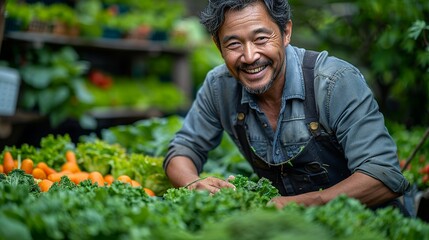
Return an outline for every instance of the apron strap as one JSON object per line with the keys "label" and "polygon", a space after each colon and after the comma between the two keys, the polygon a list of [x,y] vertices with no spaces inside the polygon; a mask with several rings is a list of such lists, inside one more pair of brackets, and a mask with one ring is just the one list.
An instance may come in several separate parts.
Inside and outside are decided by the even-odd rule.
{"label": "apron strap", "polygon": [[304,55],[302,69],[304,78],[305,86],[305,94],[306,96],[304,102],[306,119],[306,123],[312,134],[316,137],[320,135],[319,119],[318,112],[316,107],[316,103],[314,91],[314,71],[315,63],[319,54],[319,52],[308,50],[306,50]]}

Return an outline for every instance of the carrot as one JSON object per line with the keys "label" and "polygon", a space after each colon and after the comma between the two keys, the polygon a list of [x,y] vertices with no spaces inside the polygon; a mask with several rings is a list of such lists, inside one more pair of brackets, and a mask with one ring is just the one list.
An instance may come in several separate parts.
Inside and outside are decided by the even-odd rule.
{"label": "carrot", "polygon": [[38,185],[40,188],[42,192],[47,192],[53,184],[54,182],[51,181],[47,179],[45,179],[41,180],[38,184]]}
{"label": "carrot", "polygon": [[37,179],[46,179],[46,177],[47,177],[45,172],[41,169],[37,167],[33,169],[32,172],[33,177]]}
{"label": "carrot", "polygon": [[15,163],[13,158],[10,152],[8,151],[7,151],[4,153],[3,162],[4,173],[7,174],[14,169]]}
{"label": "carrot", "polygon": [[33,161],[31,159],[27,158],[23,160],[21,164],[21,169],[25,171],[28,174],[32,174],[33,169],[34,165]]}
{"label": "carrot", "polygon": [[61,171],[69,171],[73,173],[79,172],[81,171],[77,163],[71,162],[67,162],[63,164],[61,168]]}
{"label": "carrot", "polygon": [[36,165],[39,169],[40,167],[46,174],[48,176],[53,173],[56,173],[56,171],[52,168],[48,166],[45,162],[40,162]]}
{"label": "carrot", "polygon": [[2,164],[0,164],[0,174],[3,173],[4,173],[4,168]]}
{"label": "carrot", "polygon": [[149,194],[147,195],[154,197],[152,196],[156,196],[156,195],[153,190],[152,190],[148,188],[143,188],[143,190],[147,193],[145,194]]}
{"label": "carrot", "polygon": [[108,174],[104,176],[104,181],[108,184],[106,185],[111,185],[113,183],[114,179],[114,177],[110,174]]}
{"label": "carrot", "polygon": [[97,183],[99,187],[100,186],[104,186],[105,183],[103,175],[101,173],[97,171],[94,171],[89,173],[88,179],[90,179],[93,184]]}
{"label": "carrot", "polygon": [[141,186],[141,184],[135,180],[131,180],[131,184],[134,188],[135,187]]}
{"label": "carrot", "polygon": [[130,177],[126,175],[122,175],[118,177],[117,180],[127,183],[131,184],[131,180],[132,181]]}
{"label": "carrot", "polygon": [[87,172],[83,172],[83,171],[81,172],[73,173],[69,175],[68,175],[71,181],[72,181],[76,184],[78,184],[83,181],[88,179],[89,173]]}
{"label": "carrot", "polygon": [[48,180],[52,181],[53,182],[60,182],[61,178],[64,175],[61,173],[53,173],[49,175],[48,176]]}
{"label": "carrot", "polygon": [[70,177],[72,174],[71,172],[67,171],[62,171],[64,172],[59,172],[53,173],[47,176],[47,179],[54,182],[60,182],[61,178],[61,177],[65,175]]}
{"label": "carrot", "polygon": [[71,150],[67,150],[65,154],[66,160],[67,162],[76,163],[77,165],[77,161],[75,153]]}

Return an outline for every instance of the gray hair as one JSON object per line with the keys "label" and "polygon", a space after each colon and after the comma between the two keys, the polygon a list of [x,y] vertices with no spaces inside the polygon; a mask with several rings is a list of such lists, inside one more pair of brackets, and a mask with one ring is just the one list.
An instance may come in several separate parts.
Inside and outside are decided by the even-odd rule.
{"label": "gray hair", "polygon": [[209,0],[206,8],[201,12],[200,19],[201,24],[205,26],[206,29],[212,36],[219,47],[219,43],[218,32],[220,28],[224,22],[224,16],[227,11],[231,10],[238,11],[243,9],[250,5],[251,5],[260,1],[264,3],[268,13],[279,28],[282,34],[285,28],[287,23],[291,18],[291,11],[290,6],[287,0]]}

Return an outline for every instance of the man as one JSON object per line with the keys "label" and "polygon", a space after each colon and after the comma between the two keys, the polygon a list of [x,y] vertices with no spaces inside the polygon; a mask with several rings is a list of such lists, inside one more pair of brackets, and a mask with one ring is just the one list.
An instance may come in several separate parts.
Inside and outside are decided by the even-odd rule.
{"label": "man", "polygon": [[[290,45],[292,30],[291,11],[287,0],[211,0],[201,16],[201,21],[210,33],[225,62],[209,72],[186,118],[182,128],[171,142],[164,163],[165,172],[174,186],[206,190],[215,193],[221,188],[234,186],[227,181],[212,177],[201,179],[199,175],[206,161],[207,153],[219,144],[223,131],[230,135],[258,175],[270,179],[282,195],[271,200],[279,208],[291,202],[307,205],[322,205],[343,193],[371,207],[377,207],[395,202],[410,186],[400,171],[396,153],[396,147],[384,124],[384,119],[372,94],[360,72],[347,62],[329,56],[325,51],[304,61],[305,50]],[[303,70],[303,60],[309,69]]]}

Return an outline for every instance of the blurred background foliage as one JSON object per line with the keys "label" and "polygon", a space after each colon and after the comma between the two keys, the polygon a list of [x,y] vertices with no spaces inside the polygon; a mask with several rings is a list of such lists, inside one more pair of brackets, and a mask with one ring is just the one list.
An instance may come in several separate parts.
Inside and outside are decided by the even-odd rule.
{"label": "blurred background foliage", "polygon": [[427,125],[429,118],[428,112],[429,106],[429,99],[427,94],[429,90],[429,2],[425,0],[369,0],[347,1],[326,1],[290,0],[293,11],[294,32],[292,44],[317,50],[325,50],[356,65],[364,74],[368,83],[373,90],[380,105],[381,110],[389,120],[402,123],[409,127],[417,125]]}
{"label": "blurred background foliage", "polygon": [[[408,128],[415,126],[427,126],[429,119],[429,98],[427,92],[429,92],[429,4],[427,0],[357,0],[353,1],[323,0],[316,1],[306,0],[290,0],[294,22],[292,45],[320,51],[327,50],[330,54],[341,58],[354,64],[361,70],[379,102],[380,108],[388,120],[404,124]],[[97,3],[101,4],[122,3],[134,7],[127,10],[126,14],[117,9],[112,13],[111,8],[106,8],[110,15],[122,20],[120,26],[128,28],[139,26],[144,22],[153,29],[160,29],[161,19],[165,19],[163,27],[168,29],[168,44],[181,46],[191,51],[191,69],[195,92],[203,81],[208,70],[223,62],[211,39],[199,23],[198,15],[208,1],[189,0],[138,1],[134,0],[94,0],[82,1],[78,0],[74,3],[79,7]],[[87,22],[87,15],[68,14],[64,9],[63,14],[54,14],[50,17],[64,18],[70,23],[79,22],[80,25]],[[25,10],[22,5],[13,5],[21,0],[10,0],[8,5],[9,17],[17,15]],[[106,24],[115,19],[110,17],[97,19]],[[94,24],[89,32],[96,34],[95,28],[99,28],[104,24]],[[130,13],[140,18],[126,18]],[[84,7],[85,13],[90,12],[91,7]],[[165,65],[164,70],[171,69]],[[144,10],[136,13],[136,9]],[[81,34],[86,32],[84,27]]]}

